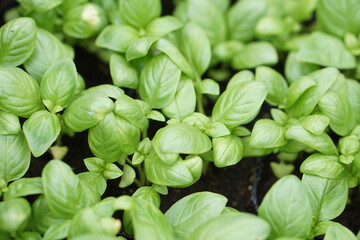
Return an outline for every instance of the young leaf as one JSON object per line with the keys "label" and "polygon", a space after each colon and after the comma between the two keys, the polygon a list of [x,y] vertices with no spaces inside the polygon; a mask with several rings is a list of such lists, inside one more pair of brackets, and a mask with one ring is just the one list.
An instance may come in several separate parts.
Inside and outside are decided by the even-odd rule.
{"label": "young leaf", "polygon": [[346,174],[344,166],[338,161],[338,157],[333,155],[327,155],[316,153],[317,154],[313,154],[303,161],[303,162],[300,167],[300,172],[305,173],[303,174],[316,175],[324,178],[335,179],[339,179],[344,178]]}
{"label": "young leaf", "polygon": [[18,133],[21,129],[19,118],[15,115],[11,113],[3,111],[0,110],[0,134],[5,135],[14,135]]}
{"label": "young leaf", "polygon": [[108,113],[106,117],[93,127],[89,131],[88,139],[89,147],[96,157],[100,158],[108,162],[115,162],[121,158],[122,154],[130,155],[134,153],[139,142],[140,138],[140,131],[137,127],[125,120],[117,116],[113,113]]}
{"label": "young leaf", "polygon": [[337,38],[327,34],[320,32],[313,32],[304,42],[300,47],[299,51],[296,56],[299,61],[321,65],[321,66],[336,67],[340,69],[351,69],[356,67],[356,63],[355,59],[348,50],[347,50],[342,41]]}
{"label": "young leaf", "polygon": [[345,208],[347,202],[348,194],[348,188],[346,179],[337,179],[339,180],[324,178],[320,177],[311,175],[304,174],[302,180],[302,181],[306,187],[314,217],[314,223],[316,224],[321,221],[325,221],[334,219],[342,213]]}
{"label": "young leaf", "polygon": [[0,135],[0,144],[1,148],[0,155],[0,179],[6,182],[12,181],[22,177],[28,169],[30,164],[31,153],[30,151],[24,135],[21,130],[17,135]]}
{"label": "young leaf", "polygon": [[38,157],[45,153],[57,138],[60,132],[61,128],[59,119],[57,115],[44,110],[37,112],[30,116],[29,120],[26,120],[23,126],[25,136],[29,145],[31,151],[35,157]]}
{"label": "young leaf", "polygon": [[220,239],[225,240],[241,239],[244,240],[263,239],[267,239],[270,234],[271,229],[268,223],[262,219],[256,216],[246,213],[226,213],[211,219],[207,221],[200,226],[195,231],[191,232],[187,240],[197,240],[201,239],[214,240]]}
{"label": "young leaf", "polygon": [[[33,77],[39,82],[44,74],[51,64],[52,64],[59,60],[66,58],[73,58],[73,50],[69,47],[60,42],[54,35],[47,31],[41,29],[37,29],[37,36],[36,45],[34,50],[31,56],[27,60],[24,64],[25,68],[29,74]],[[51,49],[51,51],[48,50]]]}
{"label": "young leaf", "polygon": [[214,193],[208,192],[197,192],[189,195],[179,200],[166,211],[165,216],[174,230],[175,239],[187,239],[188,235],[202,224],[211,219],[215,217],[220,215],[224,208],[226,204],[227,200],[224,196]]}
{"label": "young leaf", "polygon": [[156,40],[157,42],[159,38],[155,37],[142,37],[133,42],[128,48],[126,52],[126,60],[129,61],[140,58],[145,57],[148,53],[153,44],[155,44]]}
{"label": "young leaf", "polygon": [[302,127],[308,131],[316,135],[320,135],[324,132],[326,128],[329,124],[330,122],[330,118],[326,117],[328,116],[318,114],[314,114],[314,115],[307,116],[299,120],[301,121],[299,122]]}
{"label": "young leaf", "polygon": [[20,68],[12,67],[0,67],[0,105],[5,109],[18,116],[26,118],[35,112],[44,108],[40,96],[39,87],[37,83],[33,78]]}
{"label": "young leaf", "polygon": [[76,68],[74,62],[70,59],[65,59],[57,62],[50,66],[46,71],[42,79],[40,86],[40,90],[43,101],[51,102],[46,107],[51,111],[53,111],[55,107],[59,107],[64,108],[69,104],[73,97],[75,92],[77,77],[77,73]]}
{"label": "young leaf", "polygon": [[116,100],[114,114],[126,120],[137,127],[141,130],[147,129],[148,125],[148,120],[145,115],[140,106],[135,100],[130,97],[126,95],[122,95]]}
{"label": "young leaf", "polygon": [[266,96],[266,86],[264,83],[256,81],[252,81],[239,84],[235,85],[233,88],[229,89],[222,93],[216,102],[212,112],[213,121],[219,121],[225,124],[227,127],[232,128],[238,126],[238,125],[247,123],[253,119],[257,114]]}
{"label": "young leaf", "polygon": [[44,240],[60,240],[66,238],[68,235],[70,227],[72,221],[70,220],[64,220],[50,226],[47,230],[44,235]]}
{"label": "young leaf", "polygon": [[17,18],[11,21],[4,25],[0,29],[0,65],[7,66],[18,66],[22,64],[29,58],[33,51],[35,47],[36,39],[36,26],[35,21],[30,18],[25,17],[21,18]]}
{"label": "young leaf", "polygon": [[355,117],[356,123],[359,124],[360,124],[360,110],[359,112],[360,106],[360,101],[358,97],[360,94],[360,86],[359,82],[351,79],[347,79],[346,84],[347,82],[348,95],[347,93],[349,103],[352,111]]}
{"label": "young leaf", "polygon": [[278,63],[278,56],[277,52],[275,48],[271,43],[263,41],[253,42],[248,44],[242,49],[236,53],[231,63],[234,69],[245,69],[254,68],[261,65],[272,65]]}
{"label": "young leaf", "polygon": [[206,94],[215,95],[219,95],[220,93],[220,87],[218,83],[214,80],[210,79],[205,79],[201,81],[201,93]]}
{"label": "young leaf", "polygon": [[141,98],[145,100],[152,108],[162,108],[168,105],[173,99],[176,93],[177,87],[179,83],[181,71],[167,56],[163,55],[157,55],[149,61],[143,70],[140,77],[139,91]]}
{"label": "young leaf", "polygon": [[31,217],[31,209],[30,205],[26,199],[19,198],[12,199],[0,202],[0,230],[13,234],[17,231],[21,232],[25,228]]}
{"label": "young leaf", "polygon": [[216,167],[225,167],[234,165],[238,163],[242,158],[243,157],[244,145],[242,141],[239,137],[232,135],[225,135],[227,136],[217,137],[213,138],[212,141],[213,147],[214,163]]}
{"label": "young leaf", "polygon": [[139,74],[136,69],[129,64],[125,59],[125,58],[120,55],[116,54],[112,54],[110,58],[110,72],[112,80],[114,85],[120,87],[124,87],[136,89],[138,87],[139,79]]}
{"label": "young leaf", "polygon": [[22,178],[17,180],[13,182],[8,186],[8,190],[5,192],[4,197],[5,200],[14,198],[23,197],[30,195],[37,194],[42,194],[43,192],[42,181],[40,177],[34,177],[32,178]]}
{"label": "young leaf", "polygon": [[120,0],[120,13],[122,20],[126,23],[139,29],[146,27],[151,21],[159,17],[161,13],[161,4],[160,0]]}
{"label": "young leaf", "polygon": [[285,128],[279,125],[274,121],[270,119],[259,119],[255,124],[252,132],[250,138],[250,146],[254,148],[272,148],[284,146],[287,142],[285,138]]}
{"label": "young leaf", "polygon": [[230,89],[236,85],[242,83],[255,80],[255,76],[254,73],[248,70],[244,70],[237,72],[229,81],[226,87],[226,89]]}
{"label": "young leaf", "polygon": [[289,175],[282,178],[276,182],[265,196],[259,208],[259,216],[268,221],[272,228],[271,236],[274,238],[279,237],[285,237],[289,236],[303,238],[308,238],[310,234],[312,223],[312,211],[305,188],[296,176]]}
{"label": "young leaf", "polygon": [[340,224],[331,224],[325,234],[324,240],[336,240],[340,239],[353,240],[357,240],[357,237],[348,229]]}
{"label": "young leaf", "polygon": [[220,137],[225,136],[230,134],[230,132],[229,130],[223,123],[219,122],[213,122],[206,125],[206,129],[204,133],[209,136],[214,138],[215,137]]}
{"label": "young leaf", "polygon": [[290,52],[287,57],[285,63],[285,76],[287,80],[291,83],[295,82],[297,80],[302,76],[308,75],[309,74],[319,69],[317,65],[299,61],[296,57],[296,52]]}
{"label": "young leaf", "polygon": [[103,174],[106,179],[114,179],[118,178],[123,175],[123,171],[115,164],[111,163],[107,163],[104,171]]}
{"label": "young leaf", "polygon": [[181,21],[176,18],[172,16],[163,16],[165,17],[161,17],[157,18],[148,24],[146,28],[146,36],[162,37],[182,27],[183,25]]}
{"label": "young leaf", "polygon": [[123,174],[120,182],[119,185],[120,188],[124,188],[130,186],[134,181],[136,177],[136,173],[134,169],[129,165],[125,164],[123,170]]}
{"label": "young leaf", "polygon": [[284,107],[286,108],[290,108],[301,96],[303,94],[309,89],[310,91],[310,88],[316,85],[316,80],[315,82],[312,78],[304,76],[305,77],[301,77],[292,83],[288,89],[286,97],[284,101]]}
{"label": "young leaf", "polygon": [[126,25],[109,25],[103,29],[97,38],[95,42],[96,46],[112,50],[118,52],[126,52],[127,48],[134,42],[139,38],[139,32],[134,28],[130,26]]}

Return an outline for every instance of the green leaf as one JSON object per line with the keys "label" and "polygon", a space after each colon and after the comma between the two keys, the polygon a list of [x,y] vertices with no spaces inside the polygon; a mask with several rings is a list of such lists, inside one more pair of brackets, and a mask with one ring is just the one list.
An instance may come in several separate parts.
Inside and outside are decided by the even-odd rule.
{"label": "green leaf", "polygon": [[76,67],[74,63],[71,59],[65,59],[57,62],[51,65],[46,71],[41,81],[40,90],[43,101],[48,101],[52,103],[46,107],[51,111],[56,107],[65,108],[70,102],[73,98],[75,93],[76,88],[77,74]]}
{"label": "green leaf", "polygon": [[120,14],[122,19],[126,23],[135,27],[139,29],[146,27],[151,21],[159,17],[161,13],[161,4],[160,0],[120,0],[120,10],[119,14]]}
{"label": "green leaf", "polygon": [[160,207],[161,199],[159,194],[154,188],[154,187],[147,186],[143,186],[143,187],[137,189],[132,196],[132,197],[144,200],[147,202],[152,204],[153,205],[158,208]]}
{"label": "green leaf", "polygon": [[301,126],[299,125],[293,125],[286,130],[285,137],[288,140],[294,140],[299,142],[324,154],[331,155],[337,155],[338,153],[336,147],[333,142],[331,138],[325,133],[319,134],[321,135],[316,135],[308,131]]}
{"label": "green leaf", "polygon": [[136,177],[136,173],[134,169],[129,165],[125,164],[123,170],[123,174],[120,182],[119,185],[120,188],[124,188],[130,186],[134,181]]}
{"label": "green leaf", "polygon": [[238,84],[246,82],[255,80],[255,76],[254,73],[248,70],[243,70],[238,72],[234,75],[232,77],[229,81],[226,87],[226,89],[229,89],[233,87]]}
{"label": "green leaf", "polygon": [[153,44],[155,44],[158,39],[157,37],[142,37],[144,38],[140,38],[133,42],[128,48],[126,52],[126,60],[129,61],[140,58],[145,57],[148,53]]}
{"label": "green leaf", "polygon": [[212,141],[213,147],[214,163],[216,167],[225,167],[234,165],[238,163],[242,158],[243,157],[244,145],[242,141],[239,137],[232,135],[226,135],[228,136],[217,137],[213,138]]}
{"label": "green leaf", "polygon": [[4,201],[0,202],[0,230],[13,234],[17,231],[21,232],[26,226],[30,220],[31,216],[31,208],[27,200],[20,198],[11,199]]}
{"label": "green leaf", "polygon": [[226,205],[227,199],[223,196],[219,194],[208,192],[197,192],[189,195],[179,200],[166,211],[165,216],[174,230],[175,239],[187,239],[190,233],[196,229],[201,225],[207,221],[215,217],[220,215]]}
{"label": "green leaf", "polygon": [[122,89],[111,84],[101,84],[87,89],[82,91],[79,95],[80,96],[95,94],[102,94],[110,98],[115,99],[119,98],[120,96],[124,95],[124,91]]}
{"label": "green leaf", "polygon": [[306,187],[314,217],[314,223],[316,224],[321,221],[325,221],[334,219],[342,213],[347,203],[348,193],[348,185],[346,179],[339,179],[339,180],[324,178],[316,176],[304,174],[302,180],[302,181]]}
{"label": "green leaf", "polygon": [[125,87],[135,89],[138,87],[139,79],[139,74],[135,68],[127,62],[123,56],[116,54],[112,54],[110,58],[110,71],[112,80],[114,85],[120,87]]}
{"label": "green leaf", "polygon": [[266,99],[269,104],[274,105],[280,105],[283,101],[286,95],[288,88],[286,81],[281,74],[271,68],[263,66],[256,68],[256,80],[262,81],[266,84],[268,93]]}
{"label": "green leaf", "polygon": [[214,55],[213,58],[221,62],[230,62],[236,53],[237,52],[241,50],[244,46],[245,45],[241,42],[233,40],[229,40],[231,41],[222,42],[218,44],[214,47],[213,54]]}
{"label": "green leaf", "polygon": [[287,80],[291,83],[296,81],[297,80],[302,76],[308,75],[309,74],[319,69],[317,65],[299,61],[296,56],[296,52],[290,52],[287,57],[285,63],[285,76]]}
{"label": "green leaf", "polygon": [[347,50],[342,41],[337,38],[327,34],[320,32],[313,32],[304,42],[300,47],[299,51],[296,56],[299,61],[321,65],[321,66],[336,67],[340,69],[351,69],[356,67],[356,63],[355,59],[348,50]]}
{"label": "green leaf", "polygon": [[73,173],[71,168],[65,163],[59,160],[51,160],[44,168],[42,174],[42,178],[45,198],[48,205],[52,212],[58,216],[64,218],[72,218],[75,213],[86,206],[86,202],[84,199],[83,190],[78,177]]}
{"label": "green leaf", "polygon": [[332,179],[340,179],[345,177],[346,173],[344,166],[338,161],[338,157],[333,155],[326,155],[318,153],[314,153],[316,154],[313,154],[303,161],[300,167],[300,172],[304,173],[304,174],[320,176],[320,177]]}
{"label": "green leaf", "polygon": [[198,228],[195,231],[191,232],[187,240],[197,240],[201,239],[214,240],[220,239],[225,240],[235,240],[233,239],[251,240],[255,239],[264,240],[269,236],[271,230],[268,223],[262,219],[254,215],[246,213],[227,213],[216,217],[204,223]]}
{"label": "green leaf", "polygon": [[[314,86],[316,86],[316,81],[309,77],[303,76],[305,77],[301,77],[292,83],[288,89],[286,97],[284,101],[284,107],[286,108],[290,108],[307,90]],[[316,87],[312,88],[313,89]]]}
{"label": "green leaf", "polygon": [[350,32],[356,34],[360,31],[359,25],[357,24],[360,20],[360,3],[356,0],[346,0],[339,2],[335,0],[326,1],[320,0],[318,4],[316,15],[317,20],[321,28],[322,29],[330,33],[339,37],[343,37],[346,33]]}
{"label": "green leaf", "polygon": [[250,146],[254,148],[272,148],[284,146],[287,142],[285,138],[285,128],[276,123],[274,120],[268,119],[259,119],[255,124],[252,132],[250,138]]}
{"label": "green leaf", "polygon": [[0,155],[0,178],[6,182],[12,181],[22,177],[28,169],[30,164],[31,153],[30,151],[24,135],[21,130],[17,135],[0,135],[0,144],[1,148]]}
{"label": "green leaf", "polygon": [[89,146],[94,155],[108,162],[115,162],[120,159],[123,154],[129,155],[134,153],[138,144],[140,140],[140,131],[137,127],[120,117],[116,117],[114,113],[110,113],[96,125],[89,130],[88,140]]}
{"label": "green leaf", "polygon": [[334,91],[330,90],[321,98],[318,105],[321,111],[330,118],[330,127],[337,135],[344,136],[348,135],[355,125],[355,118],[349,102],[346,96],[341,95]]}
{"label": "green leaf", "polygon": [[162,37],[170,33],[179,29],[183,26],[182,22],[175,17],[171,16],[164,16],[155,19],[147,25],[146,30],[146,36]]}
{"label": "green leaf", "polygon": [[103,173],[104,177],[108,179],[114,179],[118,178],[123,175],[123,171],[115,164],[111,163],[107,163],[105,169]]}
{"label": "green leaf", "polygon": [[38,194],[42,194],[43,192],[42,181],[40,177],[35,177],[31,178],[22,178],[17,180],[13,182],[9,185],[7,190],[4,195],[4,200],[20,197],[24,197],[29,195]]}
{"label": "green leaf", "polygon": [[206,129],[204,133],[211,137],[220,137],[225,136],[230,134],[230,132],[229,130],[223,123],[219,122],[213,122],[206,125]]}
{"label": "green leaf", "polygon": [[0,134],[3,135],[14,135],[18,133],[21,129],[19,118],[15,115],[11,113],[3,111],[0,111]]}
{"label": "green leaf", "polygon": [[360,101],[358,97],[360,94],[360,86],[359,82],[351,79],[347,79],[346,84],[347,82],[348,95],[347,93],[349,103],[352,111],[355,117],[357,125],[358,124],[360,124]]}
{"label": "green leaf", "polygon": [[40,96],[39,87],[37,83],[33,78],[20,68],[12,67],[0,67],[0,103],[1,107],[5,109],[18,116],[26,118],[35,112],[44,108]]}
{"label": "green leaf", "polygon": [[360,143],[358,137],[354,135],[350,135],[339,139],[339,149],[342,154],[347,155],[354,155],[358,152],[359,152],[360,147]]}
{"label": "green leaf", "polygon": [[60,132],[61,128],[59,119],[57,115],[44,110],[37,112],[30,116],[29,120],[26,120],[23,126],[25,136],[29,145],[31,151],[35,157],[39,157],[46,152],[57,138]]}
{"label": "green leaf", "polygon": [[36,25],[34,20],[26,17],[23,17],[12,20],[0,28],[0,65],[7,66],[18,66],[24,63],[30,56],[34,50],[36,41]]}
{"label": "green leaf", "polygon": [[116,100],[114,114],[126,120],[132,124],[136,126],[141,130],[145,130],[148,126],[148,120],[145,115],[140,106],[135,100],[130,97],[126,95],[122,95]]}
{"label": "green leaf", "polygon": [[190,115],[194,112],[196,104],[196,97],[194,85],[191,79],[189,78],[185,75],[181,75],[181,77],[177,90],[173,99],[170,103],[169,105],[165,106],[162,110],[167,117],[171,118],[175,118],[180,120]]}
{"label": "green leaf", "polygon": [[112,50],[118,52],[126,52],[126,51],[130,45],[140,38],[139,33],[135,28],[127,25],[109,25],[103,29],[97,38],[95,42],[96,46]]}
{"label": "green leaf", "polygon": [[[152,141],[152,144],[156,152],[164,162],[170,165],[176,161],[179,153],[188,154],[200,154],[209,151],[211,148],[211,142],[209,138],[194,126],[190,126],[186,124],[182,123],[176,123],[167,126],[157,131]],[[168,154],[172,154],[176,157],[173,159],[166,156]]]}
{"label": "green leaf", "polygon": [[201,93],[206,94],[215,95],[219,95],[220,93],[220,87],[218,83],[214,80],[210,79],[205,79],[201,81]]}
{"label": "green leaf", "polygon": [[107,187],[106,181],[102,175],[98,173],[92,172],[83,172],[77,175],[79,179],[86,196],[86,200],[89,202],[83,205],[92,205],[97,202],[100,201],[100,197],[105,191]]}
{"label": "green leaf", "polygon": [[265,16],[260,18],[255,27],[255,32],[258,37],[264,37],[262,38],[270,37],[274,37],[278,36],[282,34],[286,34],[288,30],[285,21],[279,17],[275,16]]}
{"label": "green leaf", "polygon": [[266,86],[264,83],[256,81],[252,81],[238,84],[222,93],[216,102],[212,112],[213,121],[218,121],[224,123],[228,128],[232,128],[237,126],[243,124],[250,122],[257,114],[266,96]]}
{"label": "green leaf", "polygon": [[102,120],[109,113],[113,111],[115,107],[114,102],[105,95],[100,93],[90,93],[92,94],[87,94],[80,97],[71,102],[69,106],[65,111],[63,115],[65,125],[73,131],[80,132],[85,130],[94,126]]}
{"label": "green leaf", "polygon": [[146,239],[169,240],[174,240],[173,232],[169,223],[166,218],[158,208],[151,204],[141,199],[133,198],[132,201],[131,212],[135,236],[134,234],[135,239]]}
{"label": "green leaf", "polygon": [[265,15],[266,11],[267,11],[268,5],[266,1],[259,0],[253,1],[255,0],[247,0],[243,1],[240,1],[233,5],[229,10],[227,16],[227,20],[229,24],[229,28],[230,38],[234,40],[244,41],[248,41],[252,39],[255,35],[255,27],[260,18]]}
{"label": "green leaf", "polygon": [[44,240],[59,240],[63,239],[67,237],[69,232],[70,226],[72,222],[71,220],[64,220],[50,226],[47,230],[44,235]]}
{"label": "green leaf", "polygon": [[202,161],[199,157],[186,160],[179,159],[171,166],[165,163],[153,152],[145,158],[145,170],[147,178],[149,181],[155,184],[173,187],[186,187],[191,185],[199,179],[201,174],[202,168]]}
{"label": "green leaf", "polygon": [[72,8],[67,11],[63,19],[64,20],[63,25],[63,29],[64,33],[71,37],[81,39],[85,39],[95,35],[101,31],[107,24],[107,20],[106,13],[101,7],[96,4],[92,3],[86,3]]}
{"label": "green leaf", "polygon": [[164,122],[166,121],[165,117],[161,112],[154,110],[150,111],[147,115],[147,118],[157,121]]}
{"label": "green leaf", "polygon": [[200,27],[192,23],[187,23],[182,29],[180,33],[180,49],[198,76],[202,76],[209,66],[211,58],[211,48],[210,43],[206,34]]}
{"label": "green leaf", "polygon": [[90,157],[92,158],[88,158],[84,159],[84,163],[87,169],[91,172],[102,173],[104,170],[106,165],[106,161],[102,159],[94,157]]}
{"label": "green leaf", "polygon": [[337,240],[341,239],[351,240],[357,240],[357,237],[348,229],[340,224],[332,224],[334,225],[330,225],[325,235],[324,240]]}
{"label": "green leaf", "polygon": [[50,10],[55,8],[60,5],[63,1],[64,0],[39,0],[35,1],[27,0],[19,0],[18,2],[20,3],[22,8],[25,9],[26,12],[34,11],[40,13],[44,13]]}
{"label": "green leaf", "polygon": [[288,236],[304,238],[308,238],[311,232],[312,220],[312,212],[305,188],[297,177],[292,175],[290,175],[282,178],[273,185],[265,196],[258,210],[260,217],[268,221],[272,228],[271,237],[284,237]]}
{"label": "green leaf", "polygon": [[253,42],[248,44],[242,49],[236,53],[232,61],[232,67],[236,69],[245,69],[254,68],[261,65],[272,65],[278,63],[278,55],[276,50],[272,44],[268,42],[262,41],[257,42]]}
{"label": "green leaf", "polygon": [[299,122],[302,127],[308,131],[316,135],[320,135],[324,132],[326,128],[329,124],[330,122],[330,118],[326,117],[328,116],[318,114],[314,114],[314,115],[307,116],[299,120],[301,121]]}
{"label": "green leaf", "polygon": [[[36,45],[34,50],[31,56],[27,60],[24,64],[25,68],[29,74],[33,77],[39,82],[42,78],[44,74],[49,67],[51,65],[57,61],[66,58],[73,58],[73,50],[59,41],[54,35],[47,31],[37,28],[37,36]],[[48,50],[51,49],[51,51]]]}
{"label": "green leaf", "polygon": [[152,108],[162,108],[170,104],[174,97],[175,96],[178,84],[179,84],[181,71],[167,56],[163,55],[157,55],[149,61],[143,70],[140,77],[139,91],[141,98],[147,102]]}

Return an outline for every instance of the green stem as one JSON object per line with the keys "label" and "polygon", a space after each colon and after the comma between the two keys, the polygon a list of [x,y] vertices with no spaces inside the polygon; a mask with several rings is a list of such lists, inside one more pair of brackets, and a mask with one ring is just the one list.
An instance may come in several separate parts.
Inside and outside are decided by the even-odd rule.
{"label": "green stem", "polygon": [[201,78],[198,76],[196,76],[196,81],[195,86],[196,96],[197,108],[198,112],[203,113],[201,114],[205,114],[205,112],[203,102],[203,96],[201,92]]}

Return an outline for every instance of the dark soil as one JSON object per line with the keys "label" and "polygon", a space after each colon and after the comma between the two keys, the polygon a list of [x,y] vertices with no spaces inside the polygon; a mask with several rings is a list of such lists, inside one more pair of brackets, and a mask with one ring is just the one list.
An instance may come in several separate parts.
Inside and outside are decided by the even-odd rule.
{"label": "dark soil", "polygon": [[[166,211],[170,206],[183,197],[195,192],[204,191],[209,191],[221,194],[228,198],[228,206],[235,208],[240,211],[255,213],[265,194],[277,179],[272,173],[269,164],[270,161],[275,160],[275,156],[269,156],[265,158],[243,158],[237,165],[220,169],[210,164],[205,174],[193,185],[187,188],[182,189],[176,188],[169,188],[169,194],[162,197],[161,211]],[[111,83],[108,67],[97,59],[97,57],[79,48],[76,48],[76,57],[75,61],[79,72],[85,79],[87,87],[95,86],[100,84]],[[68,146],[69,150],[68,154],[65,156],[64,161],[72,167],[75,173],[86,171],[83,161],[84,158],[93,156],[87,144],[87,131],[77,134],[73,137],[64,136],[62,140],[64,146]],[[360,193],[358,188],[350,191],[350,202],[341,216],[335,219],[356,233],[360,228]],[[32,159],[31,166],[25,177],[34,177],[41,176],[41,172],[46,163],[51,160],[51,155],[48,152],[41,157]],[[109,181],[104,197],[111,196],[131,195],[136,189],[135,185],[122,189],[118,188],[119,179]],[[171,1],[163,1],[164,5],[164,10],[166,14],[171,14]],[[4,8],[10,1],[2,0],[0,3],[0,10]],[[157,129],[151,129],[152,135]],[[264,114],[267,114],[267,106]],[[299,177],[302,174],[296,173]]]}

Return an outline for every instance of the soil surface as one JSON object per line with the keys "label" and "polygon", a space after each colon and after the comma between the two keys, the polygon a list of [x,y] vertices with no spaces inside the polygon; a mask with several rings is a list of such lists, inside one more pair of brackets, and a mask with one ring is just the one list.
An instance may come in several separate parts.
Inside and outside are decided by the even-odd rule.
{"label": "soil surface", "polygon": [[[272,173],[268,163],[275,160],[275,156],[268,156],[264,158],[243,158],[237,165],[220,169],[210,164],[205,174],[193,185],[187,188],[182,189],[176,188],[169,188],[169,194],[162,197],[161,210],[166,211],[170,206],[183,197],[195,192],[204,191],[209,191],[221,194],[228,198],[228,206],[235,208],[240,211],[255,213],[265,194],[277,179]],[[100,84],[111,83],[111,80],[108,67],[94,56],[79,48],[76,48],[75,63],[80,74],[84,77],[87,87],[95,86]],[[87,130],[81,133],[77,133],[74,137],[63,136],[62,144],[69,147],[69,153],[65,156],[64,161],[72,167],[75,173],[86,171],[83,161],[84,158],[93,156],[87,144]],[[356,233],[360,228],[360,193],[358,188],[350,190],[350,202],[343,213],[336,220]],[[41,172],[46,163],[52,159],[51,154],[47,153],[41,157],[32,159],[31,166],[25,177],[34,177],[41,176]],[[135,185],[122,189],[118,187],[119,179],[109,181],[104,197],[111,196],[131,195],[136,189]],[[170,0],[163,1],[163,7],[165,14],[171,14],[172,5]],[[4,9],[10,1],[0,1],[0,10]],[[267,114],[268,107],[265,107],[263,114]],[[151,129],[153,134],[157,129]],[[4,12],[0,11],[0,18]],[[301,176],[297,171],[296,175]]]}

